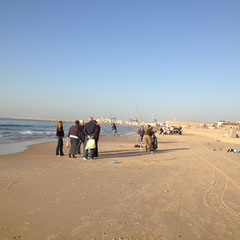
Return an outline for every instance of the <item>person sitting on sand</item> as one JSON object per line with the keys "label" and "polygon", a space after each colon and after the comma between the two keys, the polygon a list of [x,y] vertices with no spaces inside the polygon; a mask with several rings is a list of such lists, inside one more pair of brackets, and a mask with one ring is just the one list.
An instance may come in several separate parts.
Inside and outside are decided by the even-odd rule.
{"label": "person sitting on sand", "polygon": [[148,151],[153,151],[152,140],[152,136],[154,135],[153,128],[149,125],[147,125],[147,129],[146,129],[144,137],[145,141],[145,149],[146,151],[150,150]]}
{"label": "person sitting on sand", "polygon": [[[94,139],[97,132],[97,128],[95,123],[93,121],[93,117],[89,117],[88,122],[85,124],[84,129],[85,138],[84,147],[84,160],[88,160],[88,149],[86,149],[87,141],[90,139]],[[94,151],[95,151],[94,149],[90,149],[90,160],[93,160],[94,158]]]}
{"label": "person sitting on sand", "polygon": [[63,123],[62,121],[58,121],[56,129],[56,135],[58,138],[58,142],[56,150],[56,156],[64,156],[63,149],[63,140],[64,134],[63,127]]}
{"label": "person sitting on sand", "polygon": [[80,121],[76,120],[74,125],[69,129],[68,136],[68,140],[70,137],[70,145],[69,158],[74,157],[72,158],[76,158],[76,157],[78,150],[78,146],[79,140],[81,137],[79,126],[79,122]]}

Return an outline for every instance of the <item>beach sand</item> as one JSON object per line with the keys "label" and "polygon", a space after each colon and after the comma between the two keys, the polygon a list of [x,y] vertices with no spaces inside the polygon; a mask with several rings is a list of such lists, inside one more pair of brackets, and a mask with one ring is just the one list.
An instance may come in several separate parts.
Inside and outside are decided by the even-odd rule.
{"label": "beach sand", "polygon": [[[60,157],[55,156],[56,142],[33,145],[27,150],[21,153],[0,156],[0,239],[39,239],[53,240],[110,239],[167,239],[172,240],[177,239],[194,240],[223,239],[240,240],[240,154],[230,154],[225,152],[229,144],[210,138],[187,134],[182,136],[158,136],[159,148],[154,155],[133,147],[137,139],[136,135],[116,137],[102,137],[99,144],[100,152],[100,157],[93,161],[83,161],[82,156],[75,159],[69,159],[68,156]],[[230,146],[240,148],[236,143]],[[111,160],[118,160],[115,164]]]}

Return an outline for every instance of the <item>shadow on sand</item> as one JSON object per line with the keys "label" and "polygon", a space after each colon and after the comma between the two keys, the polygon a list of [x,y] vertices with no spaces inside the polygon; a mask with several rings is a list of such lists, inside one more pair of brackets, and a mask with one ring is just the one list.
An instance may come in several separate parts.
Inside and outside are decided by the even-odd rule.
{"label": "shadow on sand", "polygon": [[[118,158],[133,157],[146,155],[150,155],[152,153],[142,150],[139,149],[134,151],[132,150],[122,150],[110,151],[106,151],[100,152],[100,158],[104,159],[107,158]],[[154,155],[163,154],[161,153],[166,153],[174,151],[181,151],[188,150],[191,148],[176,148],[172,149],[168,149],[158,150],[154,152]]]}

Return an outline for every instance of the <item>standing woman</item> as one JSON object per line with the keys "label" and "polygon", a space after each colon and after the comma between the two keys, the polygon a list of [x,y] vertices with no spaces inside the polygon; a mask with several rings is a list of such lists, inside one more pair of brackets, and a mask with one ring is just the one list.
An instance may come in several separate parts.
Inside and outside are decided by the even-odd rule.
{"label": "standing woman", "polygon": [[58,121],[56,129],[56,135],[58,138],[58,142],[56,150],[56,156],[58,156],[60,152],[60,157],[61,156],[64,156],[63,149],[63,140],[64,134],[63,127],[63,123],[62,121]]}
{"label": "standing woman", "polygon": [[70,145],[69,158],[74,157],[72,158],[76,158],[76,156],[78,152],[78,147],[79,141],[81,137],[79,126],[79,122],[80,121],[76,120],[74,125],[70,128],[68,134],[68,138],[70,138]]}

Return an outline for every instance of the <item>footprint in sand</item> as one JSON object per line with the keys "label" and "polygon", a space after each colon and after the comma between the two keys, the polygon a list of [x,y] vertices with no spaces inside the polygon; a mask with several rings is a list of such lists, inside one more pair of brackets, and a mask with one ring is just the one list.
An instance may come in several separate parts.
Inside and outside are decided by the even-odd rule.
{"label": "footprint in sand", "polygon": [[48,235],[47,240],[50,240],[59,239],[59,238],[58,234],[53,234],[49,236]]}
{"label": "footprint in sand", "polygon": [[0,190],[0,194],[2,192],[9,192],[11,190],[12,186],[16,184],[18,182],[13,182],[15,181],[8,183],[8,185],[4,188]]}
{"label": "footprint in sand", "polygon": [[28,214],[32,215],[33,214],[42,210],[39,208],[37,208],[33,210],[28,212]]}

